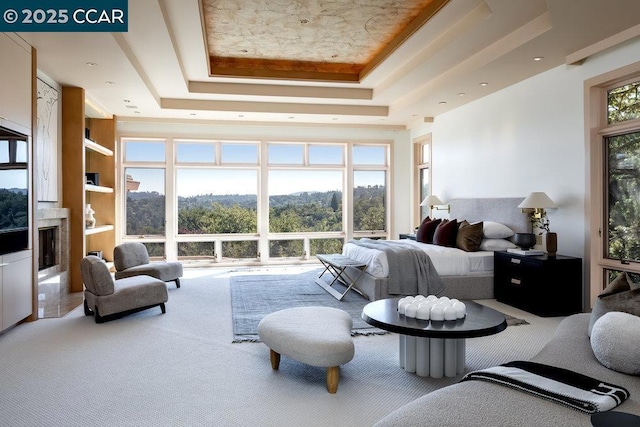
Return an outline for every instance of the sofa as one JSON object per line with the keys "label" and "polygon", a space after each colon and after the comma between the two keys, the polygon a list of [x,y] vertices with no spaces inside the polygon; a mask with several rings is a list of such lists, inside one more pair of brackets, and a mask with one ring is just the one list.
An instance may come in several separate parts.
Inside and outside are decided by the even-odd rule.
{"label": "sofa", "polygon": [[[493,426],[536,426],[591,426],[591,415],[499,384],[477,380],[459,382],[430,393],[392,412],[376,423],[375,427],[392,426]],[[531,361],[574,371],[627,389],[630,395],[628,399],[618,406],[612,411],[634,414],[640,416],[640,376],[627,374],[606,367],[598,360],[601,356],[599,347],[596,358],[588,333],[591,313],[580,313],[565,318],[559,325],[553,337]],[[637,342],[640,332],[635,330],[633,341]],[[637,351],[628,357],[637,357]]]}

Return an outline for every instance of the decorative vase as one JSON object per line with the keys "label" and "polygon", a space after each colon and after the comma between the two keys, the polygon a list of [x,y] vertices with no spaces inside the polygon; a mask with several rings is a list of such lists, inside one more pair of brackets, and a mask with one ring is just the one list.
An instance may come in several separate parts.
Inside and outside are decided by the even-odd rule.
{"label": "decorative vase", "polygon": [[85,215],[85,224],[86,228],[94,228],[96,224],[96,220],[94,216],[95,212],[92,208],[90,204],[86,204]]}
{"label": "decorative vase", "polygon": [[557,233],[553,232],[547,232],[546,235],[546,248],[548,256],[552,257],[556,257],[557,247]]}

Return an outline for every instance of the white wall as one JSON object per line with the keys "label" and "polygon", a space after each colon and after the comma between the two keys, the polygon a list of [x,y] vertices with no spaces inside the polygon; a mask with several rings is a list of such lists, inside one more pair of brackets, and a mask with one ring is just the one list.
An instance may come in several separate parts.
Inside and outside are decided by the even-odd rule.
{"label": "white wall", "polygon": [[411,130],[412,140],[428,132],[432,132],[432,191],[444,200],[456,197],[524,197],[531,191],[545,191],[558,205],[558,209],[548,210],[551,229],[558,233],[558,253],[584,258],[587,225],[585,221],[585,195],[589,172],[586,160],[584,126],[584,81],[593,77],[637,61],[640,48],[640,40],[635,40],[589,58],[581,65],[571,66],[563,65],[459,108],[436,117],[432,125],[414,125]]}

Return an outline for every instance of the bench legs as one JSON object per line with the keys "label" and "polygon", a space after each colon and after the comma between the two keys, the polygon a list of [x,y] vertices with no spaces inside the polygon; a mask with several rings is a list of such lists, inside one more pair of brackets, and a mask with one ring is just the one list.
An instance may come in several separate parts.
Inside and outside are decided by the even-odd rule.
{"label": "bench legs", "polygon": [[[337,392],[338,385],[339,379],[339,366],[327,368],[326,382],[329,393],[334,394]],[[278,370],[280,362],[281,356],[280,354],[271,349],[270,350],[270,358],[272,369]]]}

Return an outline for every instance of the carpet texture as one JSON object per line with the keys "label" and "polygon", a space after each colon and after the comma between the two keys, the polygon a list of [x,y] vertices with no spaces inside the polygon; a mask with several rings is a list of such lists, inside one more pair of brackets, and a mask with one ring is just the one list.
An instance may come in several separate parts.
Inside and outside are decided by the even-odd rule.
{"label": "carpet texture", "polygon": [[[436,379],[419,377],[398,367],[398,336],[393,334],[354,337],[355,359],[341,367],[338,392],[332,395],[326,391],[326,369],[307,365],[283,357],[278,371],[271,369],[268,347],[261,343],[232,344],[232,335],[229,272],[219,268],[186,270],[180,290],[170,285],[166,315],[156,308],[102,324],[95,324],[93,318],[84,316],[81,306],[62,318],[43,319],[18,325],[0,335],[0,426],[129,427],[201,427],[220,426],[231,427],[336,426],[369,427],[392,411],[430,392],[459,381],[462,377]],[[542,318],[492,300],[483,300],[483,304],[529,321],[530,325],[506,329],[498,334],[467,340],[466,373],[515,360],[528,360],[544,346],[562,318]],[[522,424],[535,424],[535,420],[524,420]],[[487,404],[497,404],[488,395]]]}
{"label": "carpet texture", "polygon": [[[324,306],[342,309],[350,314],[353,320],[352,335],[384,334],[386,331],[374,327],[365,322],[361,317],[362,310],[370,301],[354,291],[349,291],[340,302],[314,282],[322,269],[295,274],[245,275],[230,277],[230,287],[232,307],[232,320],[234,336],[233,342],[260,342],[257,332],[258,324],[263,317],[276,311],[292,307],[309,306]],[[528,324],[526,320],[517,318],[509,315],[505,315],[509,326]],[[342,293],[346,289],[342,284],[335,284],[332,286]],[[327,279],[328,273],[322,278]]]}
{"label": "carpet texture", "polygon": [[[234,342],[258,342],[257,327],[261,319],[271,313],[287,308],[307,306],[323,306],[337,308],[345,311],[350,314],[353,320],[352,335],[361,335],[384,334],[388,332],[367,324],[361,317],[362,309],[370,301],[354,291],[350,291],[339,301],[314,282],[323,269],[319,269],[296,274],[248,275],[230,277],[230,285]],[[341,292],[346,288],[341,284],[333,284],[334,288]]]}

